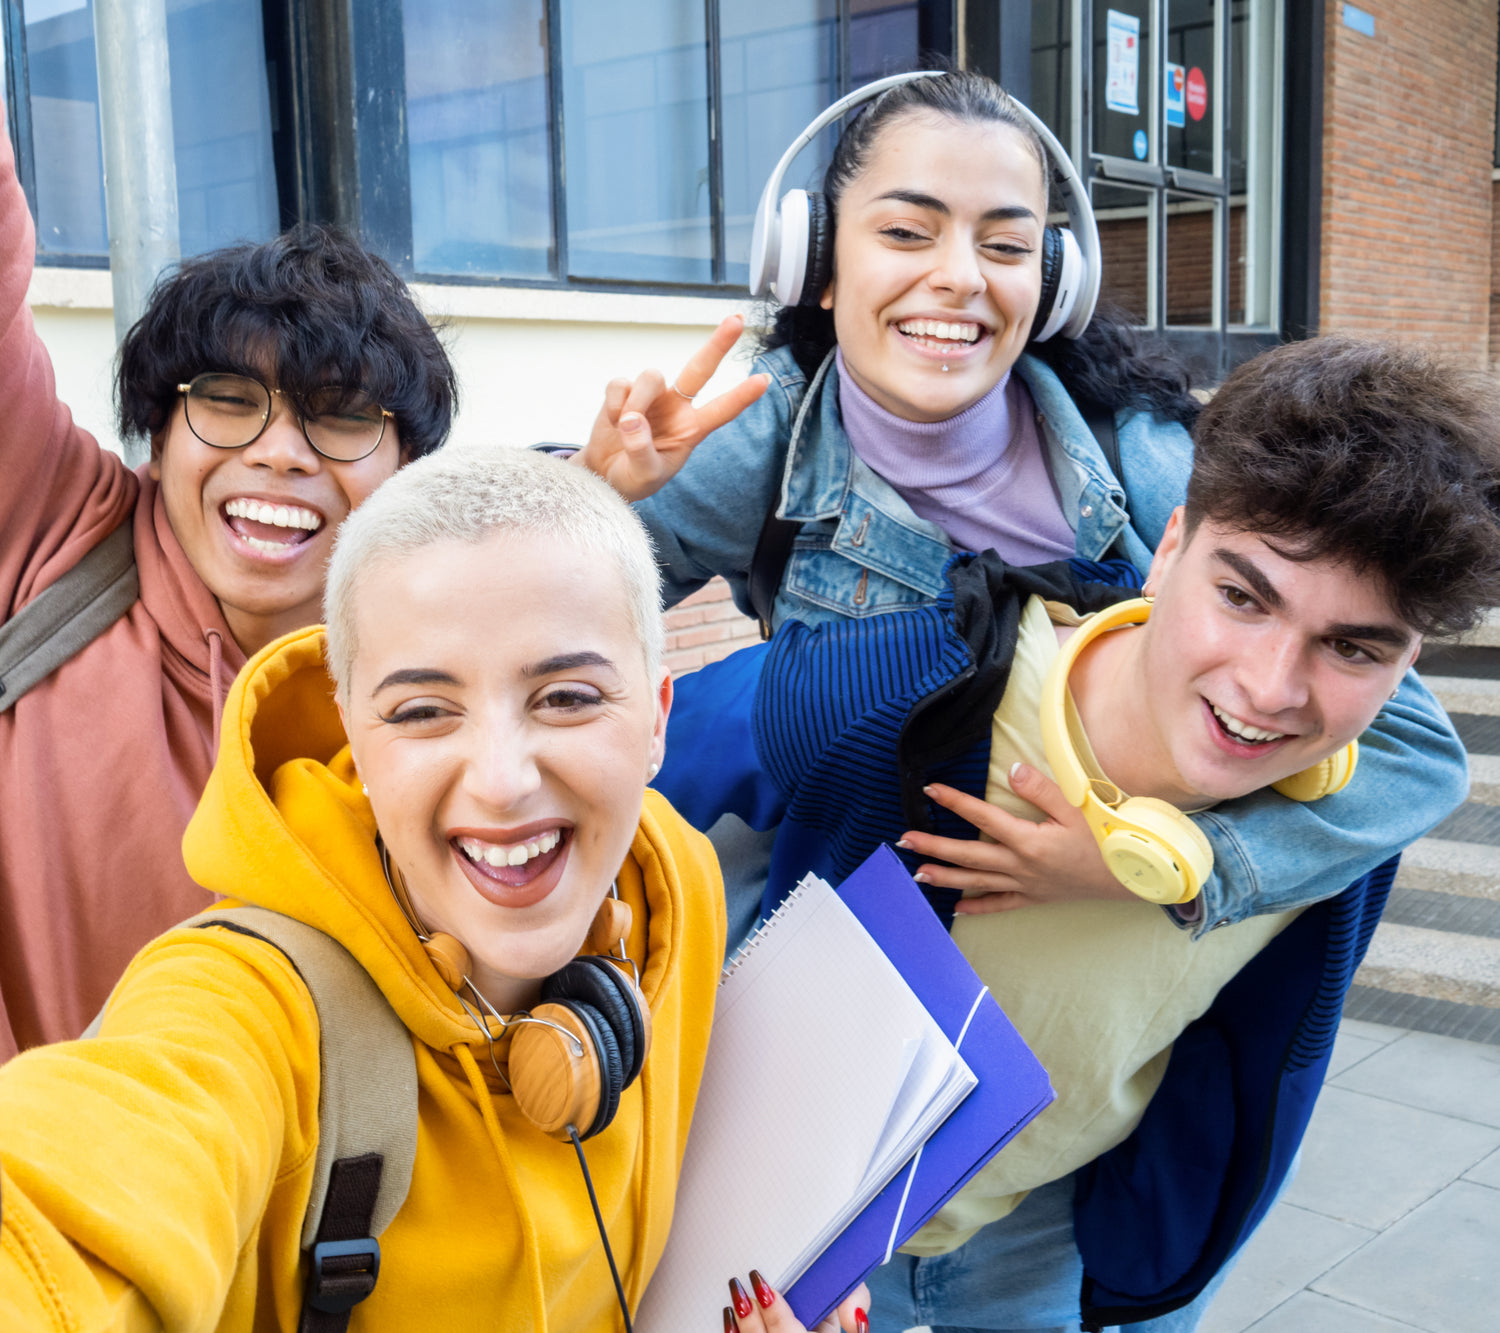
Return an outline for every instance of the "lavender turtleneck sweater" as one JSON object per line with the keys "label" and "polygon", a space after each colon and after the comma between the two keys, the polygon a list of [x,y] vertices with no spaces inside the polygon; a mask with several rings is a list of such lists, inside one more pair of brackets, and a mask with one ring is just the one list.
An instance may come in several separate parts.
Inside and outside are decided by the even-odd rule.
{"label": "lavender turtleneck sweater", "polygon": [[957,548],[979,551],[993,548],[1009,563],[1022,567],[1073,555],[1075,536],[1063,513],[1043,456],[1031,397],[1018,377],[1007,374],[987,395],[954,417],[934,423],[911,422],[888,412],[861,390],[847,370],[841,350],[836,353],[842,421],[855,454],[898,492],[918,516],[938,524]]}

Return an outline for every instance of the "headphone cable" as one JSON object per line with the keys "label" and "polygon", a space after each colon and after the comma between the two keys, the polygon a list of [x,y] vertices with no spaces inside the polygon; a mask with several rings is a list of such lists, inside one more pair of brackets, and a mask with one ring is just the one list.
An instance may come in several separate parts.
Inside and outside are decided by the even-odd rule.
{"label": "headphone cable", "polygon": [[576,1127],[569,1123],[567,1130],[577,1155],[610,1270],[624,1322],[626,1333],[633,1333],[633,1327],[621,1281],[608,1239],[606,1231]]}

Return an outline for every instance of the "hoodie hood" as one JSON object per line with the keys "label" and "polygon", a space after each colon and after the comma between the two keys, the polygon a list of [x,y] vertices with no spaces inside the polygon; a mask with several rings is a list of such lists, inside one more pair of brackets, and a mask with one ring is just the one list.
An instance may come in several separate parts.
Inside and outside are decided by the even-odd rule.
{"label": "hoodie hood", "polygon": [[[292,916],[326,933],[345,947],[370,974],[400,1018],[422,1043],[445,1052],[460,1044],[487,1049],[487,1043],[435,969],[389,889],[378,855],[375,820],[354,768],[325,665],[323,630],[316,626],[286,635],[257,654],[234,684],[225,705],[217,762],[182,844],[189,873],[209,891]],[[662,866],[671,861],[660,820],[675,817],[661,797],[648,792],[635,842],[618,878],[620,896],[632,907],[633,923],[626,947],[641,969],[641,987],[652,1009],[681,945],[683,918],[680,884]]]}

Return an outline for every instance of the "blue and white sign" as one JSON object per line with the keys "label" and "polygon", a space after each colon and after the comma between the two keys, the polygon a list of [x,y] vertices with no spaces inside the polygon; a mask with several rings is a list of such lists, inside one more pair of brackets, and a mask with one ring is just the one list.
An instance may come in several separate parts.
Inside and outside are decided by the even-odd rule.
{"label": "blue and white sign", "polygon": [[1148,157],[1149,143],[1146,132],[1142,129],[1138,129],[1135,133],[1133,139],[1133,150],[1136,158],[1143,161]]}
{"label": "blue and white sign", "polygon": [[1166,63],[1165,102],[1166,123],[1168,127],[1184,128],[1186,123],[1186,95],[1187,71],[1183,65]]}
{"label": "blue and white sign", "polygon": [[1133,115],[1139,114],[1140,21],[1136,16],[1109,9],[1107,15],[1106,69],[1105,103],[1108,110]]}

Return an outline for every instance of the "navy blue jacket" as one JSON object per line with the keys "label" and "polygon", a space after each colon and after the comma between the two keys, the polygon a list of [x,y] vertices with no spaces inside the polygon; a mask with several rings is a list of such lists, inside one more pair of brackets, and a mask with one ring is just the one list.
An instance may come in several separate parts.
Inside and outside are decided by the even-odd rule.
{"label": "navy blue jacket", "polygon": [[[973,827],[925,799],[921,788],[936,780],[982,797],[988,772],[990,721],[1008,680],[1021,609],[1033,593],[1091,611],[1132,593],[1103,583],[1135,581],[1125,562],[1068,562],[1013,570],[990,553],[953,559],[947,593],[934,605],[862,621],[782,625],[772,640],[678,681],[668,730],[666,762],[655,784],[690,822],[704,830],[729,812],[759,830],[778,826],[763,907],[768,913],[808,870],[837,883],[882,842],[894,842],[907,828],[972,838]],[[1076,1173],[1075,1237],[1084,1262],[1082,1309],[1086,1329],[1150,1319],[1189,1303],[1246,1240],[1274,1200],[1301,1141],[1327,1068],[1343,1000],[1385,904],[1397,862],[1394,856],[1347,888],[1307,909],[1222,989],[1211,1009],[1178,1037],[1161,1086],[1132,1136]],[[950,925],[956,893],[923,886],[936,911]]]}

